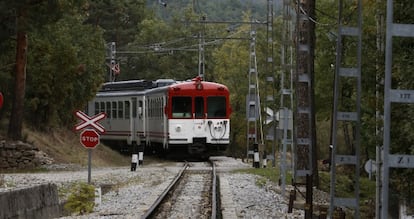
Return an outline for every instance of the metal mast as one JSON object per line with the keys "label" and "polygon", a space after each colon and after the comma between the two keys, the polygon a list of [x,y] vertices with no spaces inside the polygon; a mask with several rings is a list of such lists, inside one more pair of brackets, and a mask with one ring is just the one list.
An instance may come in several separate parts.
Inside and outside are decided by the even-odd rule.
{"label": "metal mast", "polygon": [[[271,95],[267,95],[266,99],[268,107],[266,107],[266,111],[271,111],[266,114],[272,118],[267,118],[267,124],[271,122],[272,126],[269,127],[267,131],[266,140],[272,141],[272,150],[270,155],[267,155],[266,159],[272,159],[272,165],[274,168],[276,164],[275,161],[276,135],[276,113],[275,92],[276,94],[275,88],[274,55],[274,49],[273,36],[274,38],[273,29],[273,21],[274,15],[273,4],[273,0],[268,0],[267,3],[267,72],[266,70],[268,76],[266,78],[267,88],[271,88]],[[265,89],[266,92],[269,89]]]}
{"label": "metal mast", "polygon": [[[255,144],[259,144],[259,139],[261,144],[263,144],[263,133],[261,123],[260,103],[259,86],[258,73],[257,69],[256,44],[256,30],[253,28],[254,24],[252,24],[252,28],[250,34],[250,39],[249,60],[250,58],[249,67],[249,75],[248,94],[246,98],[246,102],[247,104],[246,108],[247,120],[247,156],[253,152],[249,150],[249,145]],[[260,127],[257,126],[260,124]]]}
{"label": "metal mast", "polygon": [[116,44],[115,42],[111,42],[110,45],[110,56],[109,73],[109,79],[108,77],[109,82],[114,82],[116,78],[114,68],[116,64]]}
{"label": "metal mast", "polygon": [[[288,164],[287,159],[287,151],[289,147],[293,153],[293,116],[292,112],[293,106],[293,46],[292,42],[293,34],[293,25],[291,1],[287,0],[283,0],[283,28],[281,44],[281,63],[280,92],[280,99],[279,122],[278,129],[281,130],[281,146],[279,151],[281,155],[280,164],[280,177],[282,190],[282,194],[285,194],[286,180],[287,168]],[[292,162],[292,166],[294,166],[294,162]]]}
{"label": "metal mast", "polygon": [[203,25],[202,29],[199,33],[199,43],[198,54],[199,52],[198,61],[198,76],[205,80],[205,55],[204,57],[205,51],[205,47],[204,49],[205,43],[205,25],[206,17],[204,16],[202,16],[202,25]]}
{"label": "metal mast", "polygon": [[[334,89],[334,108],[333,113],[331,169],[330,199],[329,214],[333,218],[335,206],[354,208],[354,218],[360,218],[359,205],[359,188],[360,166],[360,129],[361,111],[360,107],[361,103],[361,61],[362,39],[362,7],[361,0],[356,1],[356,9],[355,19],[343,10],[351,8],[350,5],[354,5],[355,1],[347,0],[340,0],[338,7],[338,31],[335,72]],[[341,165],[347,165],[346,167],[353,171],[354,175],[350,176],[353,182],[354,193],[354,197],[338,197],[335,191],[336,185],[337,168]],[[340,144],[338,140],[339,136],[338,130],[339,124],[343,125],[344,144]],[[348,125],[351,125],[353,136],[348,135]],[[352,47],[352,44],[357,45]]]}
{"label": "metal mast", "polygon": [[302,184],[305,177],[306,183],[306,198],[305,218],[308,219],[312,218],[313,206],[312,207],[313,197],[313,176],[317,176],[316,158],[316,138],[314,114],[314,105],[313,101],[314,95],[313,83],[314,71],[314,43],[315,39],[314,32],[314,21],[313,19],[315,7],[315,0],[298,0],[296,3],[296,36],[295,40],[296,46],[296,63],[295,88],[296,104],[295,115],[294,162],[295,160],[294,179],[294,184]]}
{"label": "metal mast", "polygon": [[414,90],[392,89],[392,82],[393,58],[393,41],[394,37],[414,37],[414,25],[412,24],[394,23],[393,12],[393,0],[387,0],[386,31],[385,66],[384,98],[384,122],[383,145],[383,149],[382,170],[383,168],[382,180],[381,197],[382,203],[380,203],[381,209],[381,219],[385,219],[388,218],[388,214],[389,206],[388,202],[389,196],[389,182],[390,168],[414,168],[414,155],[404,154],[392,154],[391,151],[391,107],[392,103],[414,104]]}

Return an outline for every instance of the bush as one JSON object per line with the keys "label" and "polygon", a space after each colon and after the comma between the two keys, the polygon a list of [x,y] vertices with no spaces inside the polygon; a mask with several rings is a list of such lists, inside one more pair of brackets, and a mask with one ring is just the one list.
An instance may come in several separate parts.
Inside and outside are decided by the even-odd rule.
{"label": "bush", "polygon": [[70,194],[66,203],[64,206],[65,210],[69,211],[69,212],[81,215],[92,212],[94,208],[95,189],[93,185],[90,185],[86,183],[78,183],[71,189]]}

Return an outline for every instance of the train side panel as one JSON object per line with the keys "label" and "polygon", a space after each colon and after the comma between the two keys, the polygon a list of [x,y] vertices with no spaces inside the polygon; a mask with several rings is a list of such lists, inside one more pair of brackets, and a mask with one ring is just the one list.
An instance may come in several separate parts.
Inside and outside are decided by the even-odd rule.
{"label": "train side panel", "polygon": [[139,104],[143,102],[144,96],[137,92],[125,92],[107,93],[103,92],[98,94],[93,100],[88,103],[88,112],[90,116],[95,115],[101,112],[105,112],[108,117],[100,122],[105,127],[105,133],[101,133],[101,141],[117,142],[122,146],[126,147],[134,142],[139,141],[139,134],[143,132],[144,129],[143,124],[143,118],[138,112],[143,109],[139,107]]}
{"label": "train side panel", "polygon": [[157,89],[154,89],[150,91],[146,92],[145,96],[146,100],[145,103],[147,107],[145,112],[146,118],[146,147],[153,147],[158,149],[162,148],[164,150],[168,149],[167,138],[168,140],[168,135],[167,126],[168,122],[164,112],[165,107],[167,99],[166,92],[167,88],[161,88]]}

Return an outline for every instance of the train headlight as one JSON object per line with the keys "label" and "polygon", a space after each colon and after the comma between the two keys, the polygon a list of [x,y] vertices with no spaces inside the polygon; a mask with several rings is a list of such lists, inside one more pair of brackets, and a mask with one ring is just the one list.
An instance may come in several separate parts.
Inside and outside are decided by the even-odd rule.
{"label": "train headlight", "polygon": [[182,129],[180,125],[179,125],[175,127],[175,131],[177,132],[181,132],[181,128]]}

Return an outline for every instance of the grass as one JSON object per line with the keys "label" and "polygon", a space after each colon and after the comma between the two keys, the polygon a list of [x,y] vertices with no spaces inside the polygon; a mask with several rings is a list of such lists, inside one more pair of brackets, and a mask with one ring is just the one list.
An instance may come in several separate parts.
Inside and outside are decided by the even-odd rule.
{"label": "grass", "polygon": [[[33,129],[23,128],[23,135],[24,141],[35,146],[40,150],[46,153],[49,157],[53,158],[53,163],[58,164],[62,163],[79,165],[85,167],[88,165],[88,150],[81,145],[80,140],[80,133],[75,133],[68,129],[55,129],[50,132],[44,132],[32,130]],[[95,149],[92,149],[92,167],[130,166],[130,157],[122,155],[118,152],[100,143]],[[1,170],[0,172],[5,173],[11,172],[15,173],[40,172],[48,171],[44,168],[38,167],[39,168],[21,170],[17,169],[7,170]],[[0,140],[5,139],[7,129],[4,123],[4,119],[0,123]]]}
{"label": "grass", "polygon": [[[53,157],[55,163],[74,163],[79,164],[82,166],[87,166],[88,160],[88,150],[81,145],[79,138],[79,133],[75,133],[69,130],[62,129],[47,133],[25,129],[24,133],[27,137],[27,141],[33,144],[51,157]],[[122,155],[117,152],[115,152],[107,146],[100,144],[94,149],[92,149],[92,167],[122,166],[129,165],[130,163],[130,158]]]}

